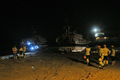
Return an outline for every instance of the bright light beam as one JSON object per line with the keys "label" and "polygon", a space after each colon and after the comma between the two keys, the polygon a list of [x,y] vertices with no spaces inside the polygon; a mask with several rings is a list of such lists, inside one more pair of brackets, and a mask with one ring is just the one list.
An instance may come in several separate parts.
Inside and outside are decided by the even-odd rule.
{"label": "bright light beam", "polygon": [[29,45],[32,43],[28,42],[26,43]]}
{"label": "bright light beam", "polygon": [[94,29],[95,33],[97,30],[98,29]]}

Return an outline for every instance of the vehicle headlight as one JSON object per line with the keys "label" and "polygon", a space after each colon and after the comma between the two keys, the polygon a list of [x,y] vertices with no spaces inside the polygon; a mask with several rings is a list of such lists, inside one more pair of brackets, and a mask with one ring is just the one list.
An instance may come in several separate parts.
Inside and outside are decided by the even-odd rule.
{"label": "vehicle headlight", "polygon": [[38,49],[40,47],[37,45],[36,44],[35,49]]}
{"label": "vehicle headlight", "polygon": [[30,45],[32,43],[28,42],[27,41],[27,45]]}
{"label": "vehicle headlight", "polygon": [[35,49],[33,46],[29,48],[32,50],[36,50]]}

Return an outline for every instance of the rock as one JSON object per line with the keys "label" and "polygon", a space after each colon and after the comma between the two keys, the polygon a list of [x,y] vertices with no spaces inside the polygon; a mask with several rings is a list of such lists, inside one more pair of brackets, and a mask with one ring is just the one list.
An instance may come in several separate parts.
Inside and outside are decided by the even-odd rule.
{"label": "rock", "polygon": [[36,68],[34,66],[30,66],[34,69]]}
{"label": "rock", "polygon": [[38,60],[41,61],[43,60]]}

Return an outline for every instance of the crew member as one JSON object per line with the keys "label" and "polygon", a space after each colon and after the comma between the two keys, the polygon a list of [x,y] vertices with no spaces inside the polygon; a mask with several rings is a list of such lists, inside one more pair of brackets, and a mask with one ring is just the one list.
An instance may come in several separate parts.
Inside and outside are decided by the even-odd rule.
{"label": "crew member", "polygon": [[102,55],[103,57],[103,50],[100,45],[99,47],[98,45],[98,54],[100,59],[101,57]]}
{"label": "crew member", "polygon": [[88,67],[90,64],[90,54],[91,48],[87,45],[85,50],[85,54]]}
{"label": "crew member", "polygon": [[99,47],[98,45],[99,53],[98,51],[99,55],[99,68],[105,68],[103,61],[104,57],[103,50],[100,45]]}
{"label": "crew member", "polygon": [[108,55],[112,52],[106,47],[105,43],[104,46],[103,50],[104,60],[105,66],[108,66]]}
{"label": "crew member", "polygon": [[23,50],[22,46],[19,50],[19,56],[20,58],[23,57]]}
{"label": "crew member", "polygon": [[114,45],[111,45],[111,53],[112,65],[116,64],[115,63],[115,56],[116,52],[114,48]]}
{"label": "crew member", "polygon": [[17,49],[15,45],[12,49],[13,53],[14,59],[17,59]]}
{"label": "crew member", "polygon": [[26,46],[23,46],[23,55],[25,59],[26,57],[26,53],[25,55],[26,50]]}

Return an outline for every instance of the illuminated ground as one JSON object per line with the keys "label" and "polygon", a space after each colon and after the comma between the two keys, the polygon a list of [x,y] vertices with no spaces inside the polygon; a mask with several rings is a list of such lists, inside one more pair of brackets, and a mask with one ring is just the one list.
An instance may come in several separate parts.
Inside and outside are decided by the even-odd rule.
{"label": "illuminated ground", "polygon": [[[54,52],[50,50],[48,51],[41,51],[36,53],[36,55],[31,55],[25,59],[18,59],[16,60],[12,59],[0,60],[0,80],[119,80],[120,78],[120,65],[119,54],[117,54],[117,58],[116,63],[113,67],[110,63],[109,66],[104,69],[98,69],[98,63],[97,59],[96,54],[92,54],[91,57],[91,61],[92,66],[86,66],[83,59],[82,58],[83,54],[78,53],[74,53],[64,54],[58,52]],[[111,61],[110,62],[111,64]]]}

